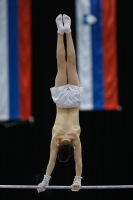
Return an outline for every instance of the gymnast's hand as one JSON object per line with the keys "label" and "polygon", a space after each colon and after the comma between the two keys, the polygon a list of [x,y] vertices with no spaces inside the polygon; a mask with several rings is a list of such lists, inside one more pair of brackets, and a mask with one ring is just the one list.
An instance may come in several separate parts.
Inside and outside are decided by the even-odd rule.
{"label": "gymnast's hand", "polygon": [[72,189],[70,190],[75,191],[79,191],[81,186],[81,184],[77,182],[74,182],[72,185]]}
{"label": "gymnast's hand", "polygon": [[45,175],[44,174],[44,178],[42,182],[37,186],[41,187],[37,189],[38,193],[43,192],[47,189],[44,187],[49,185],[49,183],[51,176]]}
{"label": "gymnast's hand", "polygon": [[38,185],[40,188],[37,189],[38,193],[43,192],[46,190],[45,187],[46,186],[47,186],[46,182],[44,180],[39,184]]}
{"label": "gymnast's hand", "polygon": [[82,177],[78,176],[75,176],[72,186],[72,189],[70,190],[75,191],[79,191],[81,186],[81,181]]}

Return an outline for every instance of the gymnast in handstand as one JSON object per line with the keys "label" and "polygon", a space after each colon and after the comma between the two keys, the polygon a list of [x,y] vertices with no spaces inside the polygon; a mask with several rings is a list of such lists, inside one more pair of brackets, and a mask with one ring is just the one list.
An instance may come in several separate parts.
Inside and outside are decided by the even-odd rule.
{"label": "gymnast in handstand", "polygon": [[[51,177],[51,174],[53,170],[55,165],[56,160],[57,156],[60,162],[67,162],[70,157],[74,154],[75,165],[76,175],[74,178],[72,186],[72,191],[79,191],[81,186],[82,162],[82,158],[80,136],[81,131],[79,121],[79,106],[81,99],[83,88],[79,86],[79,81],[76,69],[76,60],[75,51],[72,38],[71,31],[71,21],[70,17],[64,14],[62,17],[61,13],[56,19],[57,29],[58,29],[57,44],[57,66],[58,70],[55,81],[55,87],[51,88],[51,92],[52,98],[56,105],[57,112],[55,121],[54,125],[52,129],[52,136],[50,148],[50,157],[49,162],[47,166],[46,172],[42,181],[38,186],[40,186],[37,192],[41,192],[45,191],[45,186],[47,186]],[[64,33],[66,34],[66,39],[67,51],[65,54],[64,41]],[[65,55],[67,52],[67,61]]]}

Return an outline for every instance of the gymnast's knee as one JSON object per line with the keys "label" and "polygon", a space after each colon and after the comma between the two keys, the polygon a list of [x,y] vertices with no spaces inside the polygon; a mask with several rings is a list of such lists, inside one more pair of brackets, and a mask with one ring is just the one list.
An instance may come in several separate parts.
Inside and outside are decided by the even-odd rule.
{"label": "gymnast's knee", "polygon": [[67,66],[66,61],[62,60],[58,60],[57,62],[57,66],[58,70],[63,69],[67,70],[66,69],[66,64]]}
{"label": "gymnast's knee", "polygon": [[67,54],[67,65],[70,66],[68,65],[72,66],[75,66],[76,64],[76,57],[75,53],[70,53],[72,54]]}

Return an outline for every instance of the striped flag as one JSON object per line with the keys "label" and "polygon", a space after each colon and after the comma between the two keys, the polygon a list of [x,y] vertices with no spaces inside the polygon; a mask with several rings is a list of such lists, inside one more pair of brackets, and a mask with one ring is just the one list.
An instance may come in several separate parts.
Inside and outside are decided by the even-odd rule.
{"label": "striped flag", "polygon": [[28,120],[31,116],[31,9],[31,0],[0,0],[0,121],[13,120]]}
{"label": "striped flag", "polygon": [[118,93],[117,60],[117,55],[116,32],[116,0],[75,0],[76,8],[76,30],[77,58],[78,72],[81,86],[84,86],[84,91],[82,101],[80,106],[80,110],[117,110],[119,106],[118,105]]}

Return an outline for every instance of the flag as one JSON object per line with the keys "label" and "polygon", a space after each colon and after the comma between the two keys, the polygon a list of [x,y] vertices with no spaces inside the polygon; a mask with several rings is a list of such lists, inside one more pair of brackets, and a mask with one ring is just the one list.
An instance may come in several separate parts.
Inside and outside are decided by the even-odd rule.
{"label": "flag", "polygon": [[31,0],[0,0],[0,121],[15,120],[28,120],[31,116]]}
{"label": "flag", "polygon": [[84,86],[84,91],[81,104],[80,105],[80,110],[117,110],[119,106],[118,105],[118,86],[117,63],[117,52],[116,29],[116,0],[75,0],[76,12],[76,33],[77,59],[78,73],[81,86]]}

